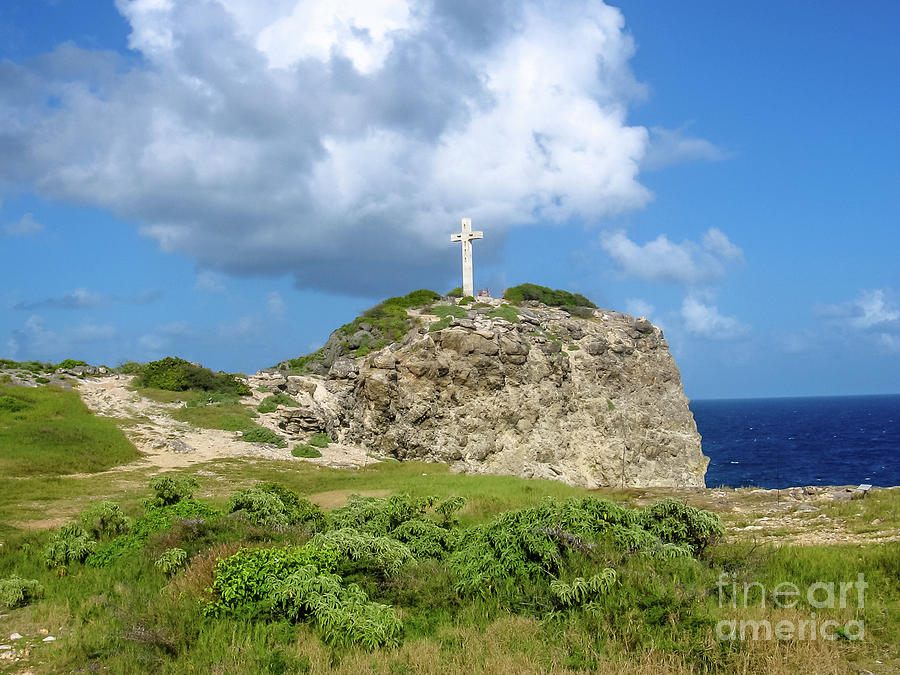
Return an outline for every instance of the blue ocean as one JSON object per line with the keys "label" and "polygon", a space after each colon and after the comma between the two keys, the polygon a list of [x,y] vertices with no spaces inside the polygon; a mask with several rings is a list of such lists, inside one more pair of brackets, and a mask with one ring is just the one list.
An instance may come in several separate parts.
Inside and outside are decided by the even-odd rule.
{"label": "blue ocean", "polygon": [[711,460],[705,479],[708,486],[784,488],[793,486],[870,484],[878,486],[900,485],[900,395],[870,396],[724,400],[697,400],[690,403],[702,440],[703,451]]}

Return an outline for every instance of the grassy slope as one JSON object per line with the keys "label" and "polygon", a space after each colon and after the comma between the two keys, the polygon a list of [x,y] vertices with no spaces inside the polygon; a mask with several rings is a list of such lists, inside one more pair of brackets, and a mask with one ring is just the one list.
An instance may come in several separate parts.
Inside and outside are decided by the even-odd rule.
{"label": "grassy slope", "polygon": [[97,472],[135,459],[139,456],[137,451],[112,421],[92,416],[75,392],[44,387],[38,388],[0,387],[0,396],[8,396],[26,405],[19,411],[0,410],[0,476],[13,476],[59,475],[83,472]]}
{"label": "grassy slope", "polygon": [[[0,473],[0,579],[13,573],[40,580],[48,592],[44,601],[8,612],[0,622],[0,634],[21,633],[33,648],[27,666],[37,672],[70,672],[81,669],[115,672],[347,672],[407,673],[430,672],[592,672],[675,673],[705,671],[856,673],[859,666],[877,672],[900,672],[900,567],[900,544],[774,548],[746,540],[715,545],[703,560],[648,567],[635,558],[619,562],[625,582],[600,618],[568,612],[557,615],[537,614],[525,607],[515,613],[497,603],[454,598],[451,581],[438,563],[422,563],[389,584],[368,589],[377,600],[399,607],[408,630],[402,647],[373,651],[329,649],[305,625],[202,618],[195,599],[207,583],[215,556],[229,551],[212,541],[210,554],[197,553],[195,568],[169,582],[151,563],[173,539],[153,539],[146,554],[105,570],[74,565],[67,576],[59,578],[40,565],[38,553],[48,536],[49,519],[70,520],[97,498],[113,498],[133,517],[140,513],[149,470],[90,476],[48,476]],[[464,496],[469,501],[461,516],[462,526],[477,524],[505,510],[533,505],[546,496],[560,498],[598,494],[556,482],[451,474],[445,466],[414,463],[383,463],[357,470],[334,470],[296,462],[220,460],[175,473],[200,476],[199,498],[221,508],[233,492],[261,480],[276,480],[329,509],[342,505],[349,493],[409,493],[413,495]],[[864,607],[821,611],[819,620],[861,618],[866,621],[866,641],[723,642],[714,638],[710,621],[732,617],[777,620],[809,619],[810,607],[786,610],[760,606],[758,598],[738,614],[719,606],[714,582],[724,569],[736,575],[739,583],[757,581],[770,590],[785,580],[804,589],[814,582],[850,582],[862,571],[870,584]],[[875,494],[863,502],[832,505],[828,514],[865,513],[863,520],[885,517],[897,525],[900,495],[895,491]],[[69,393],[45,392],[57,402],[37,404],[41,390],[26,390],[36,399],[29,415],[63,409],[55,414],[88,429],[85,411]],[[255,544],[297,535],[241,532],[238,537]],[[631,502],[639,495],[633,491],[604,490],[598,495]],[[60,639],[44,646],[38,630],[44,628]],[[0,672],[18,672],[24,664],[11,664]]]}
{"label": "grassy slope", "polygon": [[[491,601],[452,601],[452,585],[438,564],[422,564],[387,586],[371,590],[379,600],[401,607],[408,630],[402,647],[373,651],[329,649],[304,625],[257,623],[231,618],[212,621],[199,615],[194,597],[209,580],[199,568],[170,582],[152,566],[152,559],[173,542],[159,539],[144,556],[111,569],[72,568],[62,580],[41,567],[35,554],[48,535],[44,531],[12,536],[0,559],[0,578],[15,573],[40,580],[48,588],[45,601],[13,611],[0,628],[29,636],[46,627],[62,639],[50,646],[37,646],[42,672],[68,672],[95,664],[112,672],[127,672],[138,663],[148,672],[401,672],[688,672],[697,670],[789,673],[815,665],[818,673],[856,673],[856,664],[869,669],[876,659],[900,668],[900,612],[896,600],[900,593],[900,544],[777,548],[744,542],[716,545],[699,564],[681,562],[649,568],[633,558],[621,564],[630,576],[613,608],[615,620],[564,613],[553,618],[513,613]],[[506,477],[453,475],[445,467],[414,463],[385,463],[354,471],[321,469],[303,463],[229,461],[211,462],[180,474],[201,474],[198,497],[221,507],[235,490],[263,479],[275,479],[328,508],[340,506],[350,492],[462,495],[471,499],[462,516],[463,526],[480,522],[504,510],[535,504],[547,495],[563,498],[589,493],[563,484]],[[770,589],[785,580],[804,588],[817,581],[849,581],[862,571],[870,585],[864,609],[822,610],[820,619],[864,618],[867,633],[865,642],[722,642],[714,638],[710,621],[730,617],[777,620],[809,618],[809,607],[779,611],[754,599],[746,613],[718,607],[715,582],[722,569],[735,573],[739,581],[758,581]],[[108,486],[98,493],[99,478],[55,478],[57,505],[72,515],[92,501],[84,497],[102,494],[117,499],[132,516],[139,512],[138,499],[146,493],[146,476]],[[897,509],[900,495],[882,492],[871,504],[879,509]],[[55,484],[41,477],[19,481],[32,495]],[[694,626],[685,609],[706,622]],[[264,542],[268,536],[257,532],[250,538]]]}

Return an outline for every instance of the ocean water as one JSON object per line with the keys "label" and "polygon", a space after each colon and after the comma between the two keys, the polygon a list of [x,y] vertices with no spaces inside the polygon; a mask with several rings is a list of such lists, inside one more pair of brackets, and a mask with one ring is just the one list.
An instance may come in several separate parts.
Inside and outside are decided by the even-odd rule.
{"label": "ocean water", "polygon": [[720,400],[697,400],[690,403],[702,440],[703,451],[711,460],[706,476],[707,486],[755,486],[771,488],[812,485],[846,485],[867,483],[879,486],[900,485],[900,395],[839,397]]}

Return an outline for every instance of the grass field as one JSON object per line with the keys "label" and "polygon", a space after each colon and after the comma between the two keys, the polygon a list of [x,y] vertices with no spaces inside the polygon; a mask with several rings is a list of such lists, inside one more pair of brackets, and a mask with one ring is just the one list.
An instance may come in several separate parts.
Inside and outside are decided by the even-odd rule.
{"label": "grass field", "polygon": [[139,455],[134,447],[112,421],[95,417],[89,413],[76,392],[44,387],[34,388],[0,387],[0,476],[31,476],[97,472],[136,459]]}
{"label": "grass field", "polygon": [[[193,498],[203,505],[201,518],[162,517],[144,505],[152,467],[73,476],[4,471],[0,477],[0,583],[14,576],[39,582],[44,594],[24,606],[0,607],[0,642],[14,632],[23,636],[0,662],[0,673],[140,672],[177,673],[590,673],[822,673],[900,673],[900,543],[822,546],[779,546],[730,533],[687,555],[670,556],[652,543],[624,547],[601,535],[583,537],[589,548],[560,544],[558,552],[542,559],[552,538],[538,530],[515,529],[526,515],[515,516],[492,534],[507,564],[538,563],[537,572],[484,585],[474,593],[455,554],[485,536],[483,527],[505,513],[588,496],[635,509],[652,501],[643,490],[585,490],[550,481],[453,474],[443,465],[385,462],[353,470],[330,469],[303,462],[231,459],[208,462],[165,474],[175,481],[196,478]],[[446,553],[418,553],[399,565],[384,566],[397,545],[400,528],[365,556],[340,558],[335,569],[345,590],[353,585],[403,624],[394,638],[381,648],[327,642],[327,625],[315,623],[308,612],[295,621],[271,609],[206,614],[203,603],[215,599],[216,564],[241,548],[306,547],[317,531],[339,538],[348,521],[342,510],[352,493],[380,497],[407,494],[413,504],[423,497],[463,498],[466,504],[446,523],[433,506],[426,512],[391,511],[449,535]],[[114,539],[97,535],[97,547],[124,551],[106,567],[74,561],[62,569],[44,564],[44,549],[58,528],[103,499],[115,501],[143,534]],[[318,505],[328,518],[277,526],[249,519],[253,506],[229,516],[237,492],[271,480]],[[900,511],[900,491],[880,491],[863,501],[822,506],[820,514],[860,521],[885,520],[894,528]],[[716,632],[731,619],[792,625],[817,620],[816,639],[722,639]],[[79,432],[94,422],[66,393],[47,389],[27,401],[32,407],[1,415],[50,415],[52,409]],[[607,590],[573,603],[554,595],[554,580],[575,587],[578,578],[591,579],[606,569],[615,569],[615,581]],[[709,500],[712,491],[696,491],[688,501],[720,510],[727,525],[749,517]],[[845,590],[846,602],[817,603],[861,575],[868,585],[861,603],[855,586]],[[154,562],[176,547],[186,552],[187,564],[168,573]],[[794,584],[800,591],[794,607],[776,606],[779,584]],[[103,444],[91,446],[98,464],[107,467],[124,460]],[[374,521],[359,521],[356,538],[372,531],[386,502],[371,502]],[[670,530],[675,542],[686,536],[690,518]],[[255,492],[241,503],[273,508]],[[821,639],[820,626],[832,620],[826,633],[837,639]],[[527,538],[525,559],[514,551]],[[43,630],[57,639],[45,644]]]}

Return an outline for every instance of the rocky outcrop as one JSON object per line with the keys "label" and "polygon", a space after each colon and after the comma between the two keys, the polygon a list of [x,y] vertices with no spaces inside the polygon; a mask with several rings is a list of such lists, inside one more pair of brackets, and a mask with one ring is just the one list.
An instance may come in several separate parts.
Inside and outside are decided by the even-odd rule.
{"label": "rocky outcrop", "polygon": [[325,376],[270,376],[277,388],[295,392],[301,408],[279,409],[279,427],[293,434],[326,429],[337,441],[362,444],[374,453],[397,458],[442,462],[459,471],[550,478],[581,486],[703,486],[708,459],[701,452],[700,437],[682,390],[680,375],[661,331],[645,319],[598,309],[588,318],[577,318],[560,309],[537,305],[519,308],[516,322],[489,315],[501,301],[492,300],[452,320],[443,330],[431,330],[439,317],[426,314],[416,315],[416,326],[401,341],[360,358],[336,357]]}

